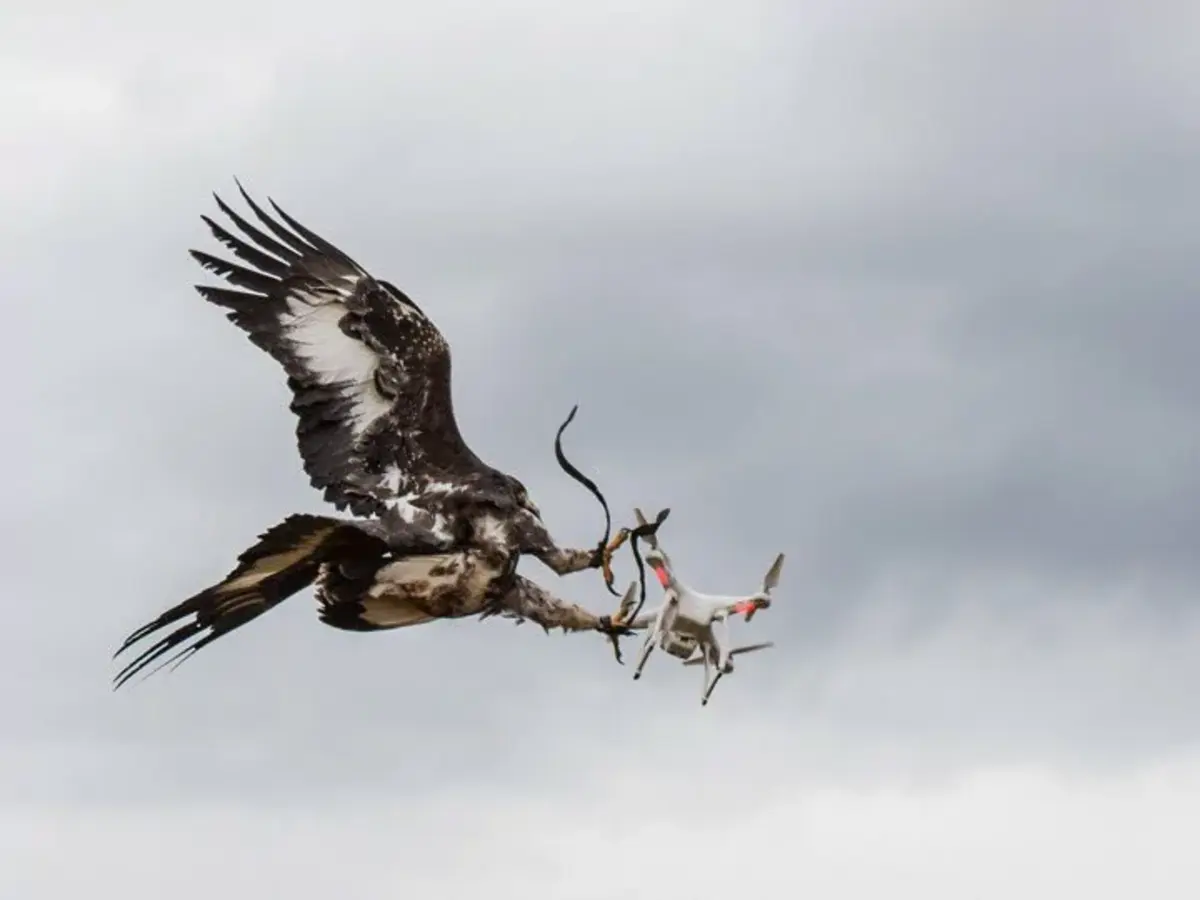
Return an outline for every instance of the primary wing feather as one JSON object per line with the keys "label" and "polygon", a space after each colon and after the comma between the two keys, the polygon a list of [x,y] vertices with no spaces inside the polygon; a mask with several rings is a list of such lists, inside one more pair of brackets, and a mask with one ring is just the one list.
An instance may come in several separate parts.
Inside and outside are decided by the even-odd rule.
{"label": "primary wing feather", "polygon": [[238,183],[239,190],[262,228],[254,226],[216,196],[216,202],[240,235],[203,216],[212,233],[239,260],[235,262],[195,249],[190,254],[206,269],[223,277],[230,287],[196,286],[207,300],[227,310],[227,316],[284,367],[293,396],[291,408],[298,418],[297,437],[306,473],[330,503],[359,515],[382,514],[393,499],[419,496],[435,485],[453,485],[488,470],[463,441],[452,410],[450,349],[441,332],[412,300],[388,282],[378,281],[345,253],[295,220],[269,200],[277,219],[258,206]]}

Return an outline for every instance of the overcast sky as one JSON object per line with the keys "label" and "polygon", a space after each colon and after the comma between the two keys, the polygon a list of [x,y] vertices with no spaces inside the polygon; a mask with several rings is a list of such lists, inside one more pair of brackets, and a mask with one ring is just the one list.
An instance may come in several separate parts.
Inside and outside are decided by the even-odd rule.
{"label": "overcast sky", "polygon": [[[3,560],[8,582],[0,647],[0,895],[13,898],[283,896],[294,898],[879,898],[1194,898],[1200,891],[1194,836],[1200,826],[1200,352],[1200,13],[1183,3],[737,2],[276,3],[216,0],[204,4],[15,2],[0,11],[0,288],[6,304]],[[236,197],[235,175],[415,297],[452,342],[458,421],[476,452],[525,481],[561,541],[590,546],[602,525],[598,507],[552,460],[553,430],[577,402],[567,453],[606,490],[618,516],[672,507],[662,539],[689,580],[710,591],[752,590],[777,551],[789,554],[777,604],[737,633],[779,645],[745,660],[701,710],[699,673],[656,655],[636,685],[597,635],[564,637],[491,619],[362,636],[321,626],[308,591],[171,673],[112,694],[110,654],[133,627],[222,576],[256,535],[291,512],[325,510],[301,471],[282,372],[190,287],[204,276],[185,251],[214,247],[199,216]],[[593,574],[564,579],[529,561],[521,569],[569,599],[606,611],[613,603]]]}

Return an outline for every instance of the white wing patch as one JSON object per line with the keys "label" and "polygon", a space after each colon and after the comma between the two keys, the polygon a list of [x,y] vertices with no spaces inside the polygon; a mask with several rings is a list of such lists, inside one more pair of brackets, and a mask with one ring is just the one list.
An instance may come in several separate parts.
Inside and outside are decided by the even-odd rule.
{"label": "white wing patch", "polygon": [[347,311],[343,305],[314,294],[303,294],[287,299],[289,314],[281,317],[281,325],[296,354],[310,371],[324,384],[341,387],[343,395],[353,404],[351,425],[355,439],[360,437],[375,420],[390,411],[390,404],[376,389],[374,381],[377,359],[374,353],[364,344],[341,331],[338,324]]}
{"label": "white wing patch", "polygon": [[[411,493],[390,498],[384,502],[406,524],[415,526],[431,533],[435,539],[448,543],[453,543],[453,534],[446,516],[418,507],[412,502],[417,495]],[[400,479],[385,477],[384,484],[385,488],[396,490],[392,485]]]}
{"label": "white wing patch", "polygon": [[227,317],[286,368],[294,398],[291,408],[298,418],[297,438],[306,473],[328,502],[362,515],[386,515],[389,506],[415,526],[448,538],[447,522],[426,521],[437,508],[455,516],[453,497],[469,498],[480,490],[477,464],[457,429],[450,397],[450,349],[444,336],[413,300],[388,282],[380,282],[337,248],[274,207],[285,226],[266,213],[239,185],[239,190],[269,234],[250,224],[218,198],[218,206],[230,217],[240,236],[204,216],[214,236],[238,258],[234,261],[196,250],[190,252],[205,270],[221,276],[230,287],[196,285],[206,300],[226,310]]}

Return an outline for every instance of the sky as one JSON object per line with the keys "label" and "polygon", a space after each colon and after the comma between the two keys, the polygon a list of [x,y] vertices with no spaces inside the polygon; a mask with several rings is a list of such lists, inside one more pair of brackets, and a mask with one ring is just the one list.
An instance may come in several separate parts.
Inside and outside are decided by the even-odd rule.
{"label": "sky", "polygon": [[[1200,825],[1200,467],[1200,111],[1200,13],[1184,4],[875,2],[337,3],[211,0],[200,12],[142,0],[105,5],[21,0],[0,10],[0,286],[7,308],[3,561],[8,581],[0,641],[0,895],[39,900],[80,896],[210,898],[220,892],[294,897],[759,898],[1193,898],[1200,890],[1193,836]],[[599,507],[554,464],[553,431],[576,402],[567,454],[605,490],[619,520],[670,506],[661,539],[688,580],[710,592],[752,591],[778,551],[788,555],[776,603],[734,634],[777,647],[743,659],[702,710],[699,673],[657,654],[636,684],[598,635],[563,636],[489,619],[362,636],[321,626],[307,591],[177,669],[113,694],[111,653],[133,627],[224,575],[255,536],[290,513],[328,511],[301,471],[282,372],[190,287],[205,277],[185,251],[215,248],[199,216],[236,197],[235,176],[417,299],[452,344],[457,419],[475,452],[525,482],[560,542],[590,547],[603,527]],[[570,600],[607,612],[613,602],[593,573],[560,578],[527,560],[521,570]]]}

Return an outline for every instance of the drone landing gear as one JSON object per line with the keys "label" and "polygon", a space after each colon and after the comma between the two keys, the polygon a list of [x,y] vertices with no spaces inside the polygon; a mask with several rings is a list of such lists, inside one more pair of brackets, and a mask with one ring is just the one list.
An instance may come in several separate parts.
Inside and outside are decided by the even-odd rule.
{"label": "drone landing gear", "polygon": [[702,708],[707,705],[714,689],[723,676],[733,670],[730,661],[730,653],[724,649],[722,644],[720,649],[715,650],[710,646],[702,648],[705,679],[705,685],[702,695],[701,704]]}
{"label": "drone landing gear", "polygon": [[720,680],[724,673],[722,670],[717,670],[715,674],[708,683],[703,693],[701,703],[702,707],[707,705],[714,689],[716,685]]}
{"label": "drone landing gear", "polygon": [[647,632],[633,676],[634,681],[640,679],[644,667],[657,642],[661,639],[664,631],[663,627],[667,616],[674,605],[674,600],[669,598],[663,604]]}
{"label": "drone landing gear", "polygon": [[633,680],[639,680],[642,674],[643,669],[650,655],[654,648],[654,633],[652,632],[644,642],[640,654],[638,663],[633,674]]}

